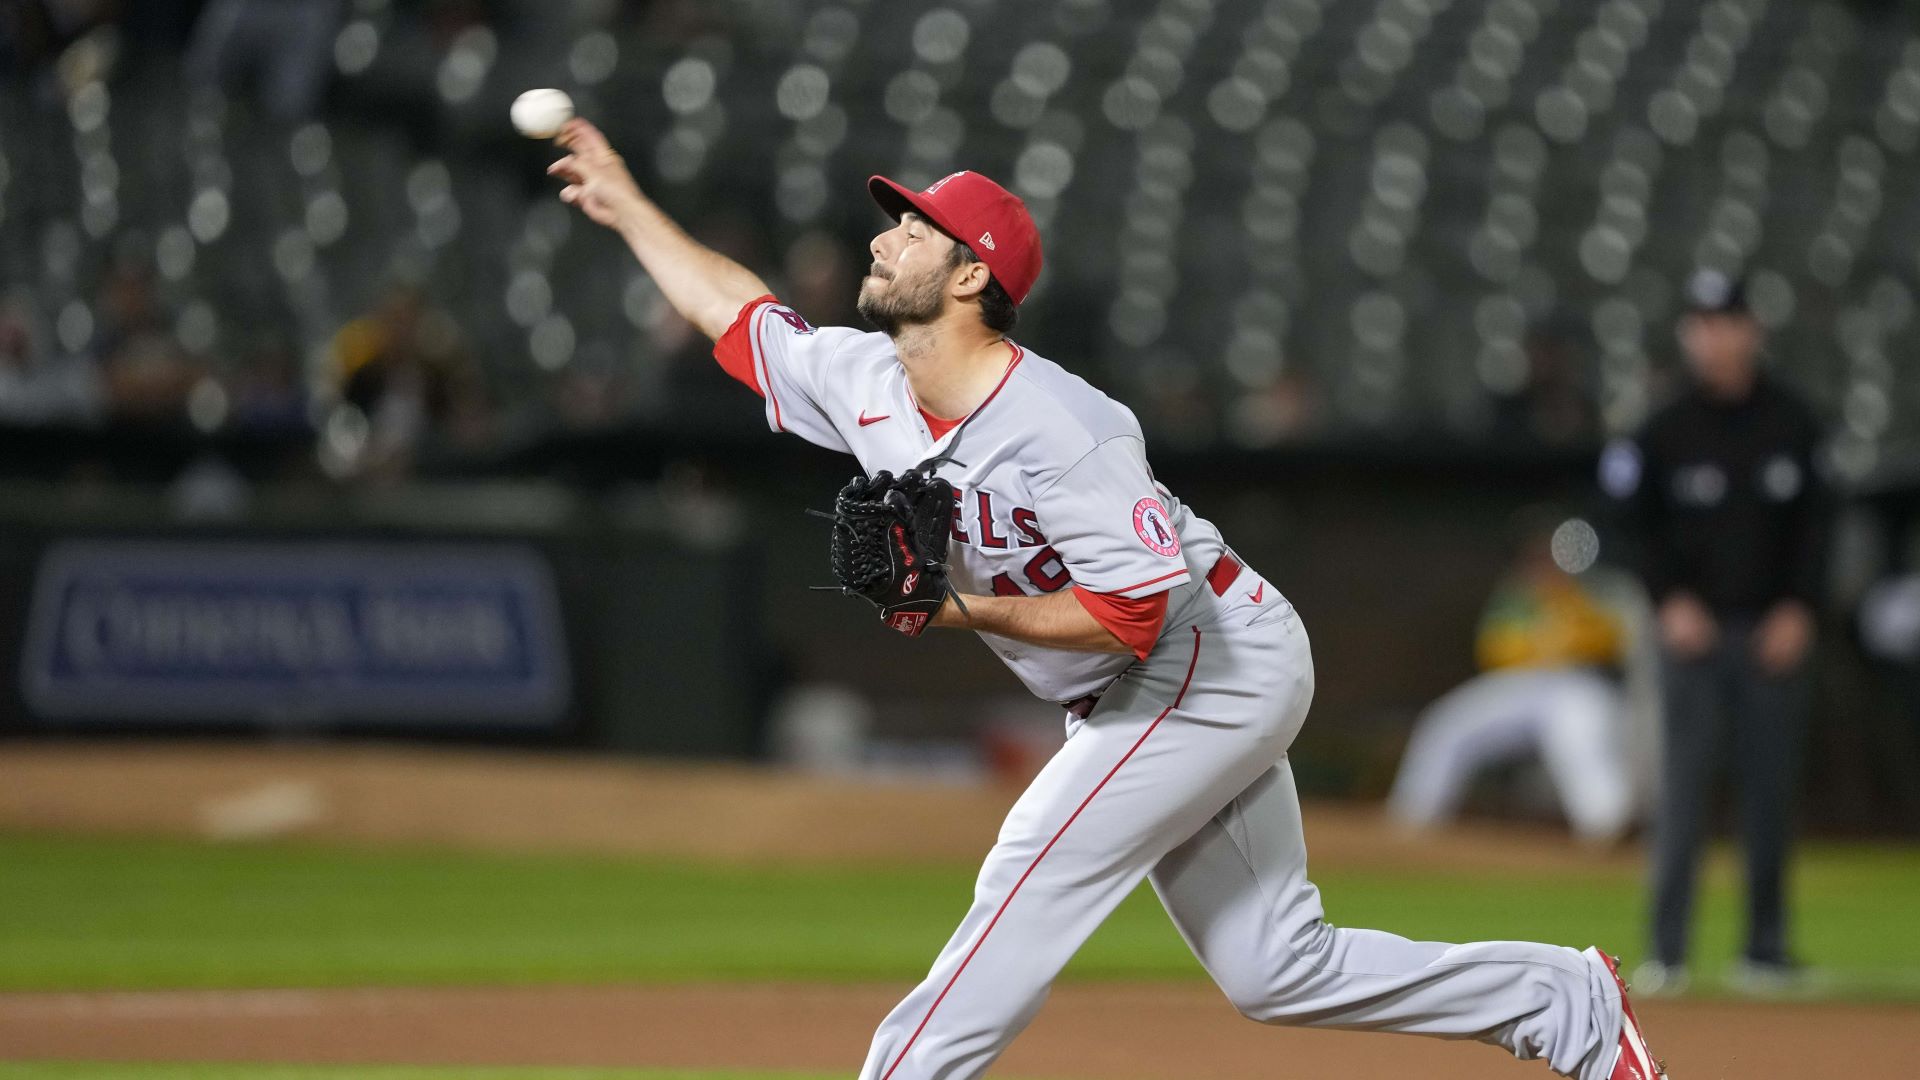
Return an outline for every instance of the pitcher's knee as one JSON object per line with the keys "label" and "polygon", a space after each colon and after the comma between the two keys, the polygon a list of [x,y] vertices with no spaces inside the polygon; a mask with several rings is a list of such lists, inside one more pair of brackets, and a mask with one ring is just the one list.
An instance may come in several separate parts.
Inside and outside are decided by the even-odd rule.
{"label": "pitcher's knee", "polygon": [[1274,985],[1262,969],[1249,963],[1244,968],[1231,972],[1213,971],[1215,980],[1233,1008],[1243,1017],[1258,1022],[1264,1022],[1270,1018],[1275,995]]}
{"label": "pitcher's knee", "polygon": [[1268,951],[1245,955],[1229,965],[1218,965],[1211,969],[1216,981],[1237,1012],[1245,1018],[1262,1023],[1280,1022],[1289,1016],[1288,1003],[1305,997],[1309,982],[1324,972],[1334,929],[1323,921],[1317,919],[1302,926]]}

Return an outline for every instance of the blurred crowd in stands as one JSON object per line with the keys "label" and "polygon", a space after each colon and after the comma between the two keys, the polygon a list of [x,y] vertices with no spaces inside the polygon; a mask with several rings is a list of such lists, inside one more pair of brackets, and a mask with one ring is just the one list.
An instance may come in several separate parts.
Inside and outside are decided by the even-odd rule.
{"label": "blurred crowd in stands", "polygon": [[[197,114],[245,123],[211,136],[301,154],[303,141],[329,154],[328,110],[352,123],[379,123],[383,103],[402,130],[421,122],[437,106],[434,60],[478,39],[494,47],[495,33],[552,34],[577,24],[643,19],[653,28],[705,25],[695,5],[599,2],[557,4],[454,0],[22,0],[0,8],[0,116],[22,123],[0,151],[0,222],[13,202],[8,272],[0,282],[0,425],[208,435],[218,432],[317,445],[311,464],[334,476],[395,479],[411,474],[419,456],[480,454],[552,431],[604,428],[629,420],[640,405],[641,374],[605,341],[568,351],[528,397],[488,377],[472,344],[478,331],[454,311],[475,298],[455,295],[422,259],[394,258],[361,283],[365,302],[317,327],[280,308],[227,310],[190,284],[195,260],[224,229],[229,203],[218,200],[219,225],[202,229],[190,209],[187,229],[155,230],[110,216],[101,228],[60,219],[24,223],[20,211],[43,209],[45,181],[30,184],[37,140],[54,135],[53,153],[97,160],[128,187],[148,177],[116,175],[140,165],[115,157],[124,136],[102,137],[89,149],[80,102],[99,86],[137,95],[157,79]],[[653,409],[672,408],[657,396],[681,376],[710,391],[704,343],[664,305],[642,296],[629,304],[656,364]],[[355,27],[378,24],[386,51],[426,58],[422,85],[384,89],[394,100],[328,101],[339,73],[354,68]],[[816,232],[791,247],[793,292],[825,311],[849,314],[854,278],[838,247]],[[67,303],[23,270],[43,262],[82,266]],[[222,189],[233,185],[230,155],[211,164]],[[259,231],[238,238],[255,249],[274,247],[272,233]],[[444,141],[443,133],[408,131],[410,147]],[[409,193],[391,190],[380,197],[404,204]]]}
{"label": "blurred crowd in stands", "polygon": [[[1115,390],[1161,447],[1208,451],[1292,445],[1366,446],[1416,460],[1449,441],[1497,458],[1588,455],[1632,431],[1684,385],[1676,339],[1682,276],[1702,261],[1743,272],[1780,381],[1803,392],[1831,437],[1819,460],[1845,490],[1896,464],[1920,413],[1920,384],[1901,361],[1915,336],[1910,207],[1896,197],[1920,132],[1920,30],[1896,6],[1812,4],[1400,0],[1350,7],[1314,0],[1072,1],[1010,11],[972,0],[920,11],[861,0],[20,0],[0,7],[0,425],[254,435],[311,448],[302,459],[331,476],[397,478],[452,462],[481,470],[542,439],[628,429],[754,432],[760,418],[617,243],[576,228],[540,171],[551,152],[510,132],[503,104],[526,85],[561,84],[608,127],[657,197],[703,241],[755,268],[815,324],[858,323],[850,306],[871,221],[857,178],[979,165],[1008,176],[1049,229],[1049,266],[1015,333]],[[1462,65],[1421,67],[1363,47],[1382,26]],[[1024,31],[1011,57],[981,50],[989,16]],[[1677,99],[1694,102],[1692,124],[1669,123]]]}
{"label": "blurred crowd in stands", "polygon": [[[12,423],[179,423],[191,429],[306,431],[343,475],[397,475],[421,460],[491,453],[564,432],[722,417],[752,427],[696,340],[613,244],[581,239],[540,176],[547,151],[510,133],[503,104],[527,85],[562,85],[607,126],[649,186],[704,241],[760,269],[815,323],[845,322],[870,219],[857,185],[868,171],[924,180],[969,165],[1007,176],[1050,232],[1051,263],[1018,334],[1114,388],[1161,443],[1199,449],[1333,443],[1469,443],[1507,454],[1585,452],[1632,430],[1680,385],[1673,328],[1681,279],[1697,264],[1753,275],[1756,309],[1835,435],[1834,466],[1852,480],[1873,470],[1916,418],[1891,357],[1913,331],[1906,209],[1882,193],[1901,184],[1920,122],[1920,30],[1884,5],[1522,0],[1344,6],[1320,0],[1073,1],[1008,11],[979,0],[911,9],[864,0],[18,0],[1,9],[0,163],[0,417]],[[1025,44],[1007,55],[981,47],[993,19]]]}

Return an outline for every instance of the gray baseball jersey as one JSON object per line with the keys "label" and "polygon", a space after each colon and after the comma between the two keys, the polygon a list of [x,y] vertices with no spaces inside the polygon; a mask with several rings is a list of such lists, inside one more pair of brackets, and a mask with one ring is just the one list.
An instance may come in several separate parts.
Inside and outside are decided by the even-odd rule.
{"label": "gray baseball jersey", "polygon": [[1068,740],[1014,805],[981,871],[972,906],[926,976],[878,1027],[860,1080],[963,1080],[981,1075],[1038,1010],[1054,977],[1091,932],[1140,881],[1148,878],[1196,956],[1244,1015],[1266,1022],[1407,1032],[1486,1041],[1584,1080],[1608,1080],[1622,1039],[1622,997],[1599,954],[1521,941],[1449,945],[1327,925],[1307,870],[1300,814],[1286,753],[1312,701],[1313,669],[1306,634],[1290,603],[1227,550],[1215,528],[1154,482],[1132,412],[1057,365],[1009,342],[1007,375],[961,426],[936,439],[923,418],[889,338],[844,328],[815,328],[772,299],[749,304],[715,350],[736,375],[749,365],[772,427],[856,456],[866,471],[898,471],[947,455],[938,472],[956,486],[954,583],[965,592],[1040,594],[1071,586],[1133,598],[1170,593],[1163,631],[1147,656],[1076,653],[981,635],[1036,694],[1060,702],[1100,694],[1089,715],[1069,714]]}
{"label": "gray baseball jersey", "polygon": [[[889,337],[845,328],[811,326],[789,309],[769,301],[755,306],[739,329],[748,335],[769,426],[854,456],[868,473],[901,471],[943,454],[953,457],[937,470],[958,492],[950,557],[953,583],[961,592],[1011,595],[1048,593],[1076,584],[1090,591],[1133,599],[1169,592],[1168,628],[1212,598],[1203,581],[1225,550],[1218,531],[1156,483],[1147,464],[1141,427],[1131,411],[1057,364],[1009,341],[1007,371],[999,386],[961,425],[936,438],[921,413]],[[1135,661],[1131,656],[1048,649],[984,633],[979,635],[1037,696],[1064,703],[1097,691]],[[1276,592],[1261,602],[1284,604]]]}

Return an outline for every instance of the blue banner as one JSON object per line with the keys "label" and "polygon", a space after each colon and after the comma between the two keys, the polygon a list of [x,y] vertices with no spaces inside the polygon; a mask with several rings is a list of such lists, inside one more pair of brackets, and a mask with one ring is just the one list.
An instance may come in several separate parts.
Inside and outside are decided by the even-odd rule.
{"label": "blue banner", "polygon": [[546,561],[532,548],[510,544],[100,541],[60,542],[40,562],[23,656],[23,688],[28,705],[42,716],[89,720],[251,720],[320,723],[363,720],[527,726],[553,724],[567,708],[569,676],[555,587]]}

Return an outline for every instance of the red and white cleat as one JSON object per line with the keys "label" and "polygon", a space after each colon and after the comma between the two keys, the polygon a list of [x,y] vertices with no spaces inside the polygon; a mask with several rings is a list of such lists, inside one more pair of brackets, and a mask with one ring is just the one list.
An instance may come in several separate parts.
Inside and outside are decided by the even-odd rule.
{"label": "red and white cleat", "polygon": [[1594,949],[1617,983],[1623,1016],[1617,1061],[1609,1075],[1609,1080],[1668,1080],[1664,1066],[1652,1056],[1629,999],[1627,983],[1621,977],[1617,960],[1603,951]]}

